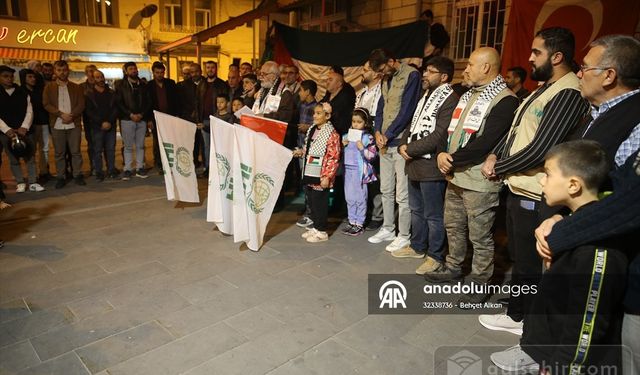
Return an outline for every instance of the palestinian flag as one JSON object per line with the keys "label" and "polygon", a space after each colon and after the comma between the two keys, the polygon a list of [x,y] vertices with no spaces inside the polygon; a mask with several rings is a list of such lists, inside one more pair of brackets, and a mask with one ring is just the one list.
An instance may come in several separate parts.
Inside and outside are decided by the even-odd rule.
{"label": "palestinian flag", "polygon": [[301,78],[314,80],[323,86],[324,77],[331,66],[337,65],[343,67],[345,74],[345,80],[355,87],[361,84],[361,69],[373,49],[384,48],[391,51],[398,59],[417,58],[420,64],[428,37],[428,29],[426,21],[418,21],[404,25],[370,31],[334,33],[308,31],[294,28],[275,22],[275,33],[273,42],[274,60],[279,64],[295,65],[299,68]]}

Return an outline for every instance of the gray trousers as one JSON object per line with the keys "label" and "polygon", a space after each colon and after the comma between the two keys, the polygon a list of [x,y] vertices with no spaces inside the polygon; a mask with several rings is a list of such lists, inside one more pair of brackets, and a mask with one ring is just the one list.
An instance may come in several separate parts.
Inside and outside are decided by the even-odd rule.
{"label": "gray trousers", "polygon": [[634,315],[626,313],[624,315],[622,330],[623,360],[623,375],[627,375],[638,374],[640,371],[640,315]]}
{"label": "gray trousers", "polygon": [[67,146],[68,146],[72,159],[72,167],[73,171],[76,175],[75,177],[82,175],[82,157],[80,153],[81,131],[77,125],[75,128],[66,130],[58,129],[50,129],[55,151],[56,168],[57,178],[59,179],[64,178],[65,172],[65,155]]}
{"label": "gray trousers", "polygon": [[462,188],[450,183],[449,182],[445,196],[444,221],[449,247],[449,253],[446,258],[446,266],[455,271],[460,271],[467,252],[467,243],[469,239],[473,246],[472,268],[470,278],[476,282],[487,283],[493,274],[494,266],[494,242],[492,229],[496,215],[496,210],[499,204],[499,193],[485,192],[478,192]]}
{"label": "gray trousers", "polygon": [[133,150],[135,146],[136,162],[136,169],[140,169],[144,168],[144,145],[147,126],[145,121],[136,122],[129,120],[120,120],[120,127],[122,139],[124,146],[124,171],[132,171],[133,157]]}
{"label": "gray trousers", "polygon": [[389,147],[384,154],[380,156],[380,188],[382,196],[383,218],[383,228],[395,233],[395,204],[398,203],[398,236],[408,240],[410,236],[411,214],[408,201],[408,178],[404,171],[405,167],[405,160],[397,153],[397,147]]}

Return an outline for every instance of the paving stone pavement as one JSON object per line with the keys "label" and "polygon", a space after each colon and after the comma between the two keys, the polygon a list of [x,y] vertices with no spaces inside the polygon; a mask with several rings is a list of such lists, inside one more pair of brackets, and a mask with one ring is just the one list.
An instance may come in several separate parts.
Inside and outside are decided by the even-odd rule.
{"label": "paving stone pavement", "polygon": [[[253,252],[217,231],[206,220],[206,205],[167,202],[162,177],[151,171],[147,180],[97,182],[91,177],[84,188],[71,184],[58,191],[49,183],[46,192],[8,196],[14,207],[0,213],[0,237],[7,242],[0,252],[0,374],[98,374],[102,375],[225,374],[432,374],[445,364],[433,357],[439,346],[515,345],[519,338],[508,333],[484,331],[473,314],[427,315],[367,315],[367,274],[372,273],[413,273],[421,260],[394,260],[380,245],[370,245],[364,236],[352,238],[334,232],[329,242],[307,245],[300,237],[301,229],[293,225],[299,205],[293,204],[273,215],[262,251]],[[204,181],[200,181],[201,196],[207,195]]]}

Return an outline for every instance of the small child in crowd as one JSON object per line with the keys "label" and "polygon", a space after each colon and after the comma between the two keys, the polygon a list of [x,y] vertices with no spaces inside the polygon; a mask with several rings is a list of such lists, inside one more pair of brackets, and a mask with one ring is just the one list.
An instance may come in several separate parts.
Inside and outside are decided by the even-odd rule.
{"label": "small child in crowd", "polygon": [[[298,131],[297,148],[304,149],[306,135],[313,122],[314,109],[317,104],[315,97],[317,90],[317,83],[311,80],[305,80],[300,83],[300,88],[298,92],[300,100],[299,114]],[[308,196],[308,187],[303,184],[303,188],[305,195],[305,210],[302,217],[295,224],[300,227],[308,227],[314,223],[311,219],[311,214]],[[304,166],[304,159],[301,158],[299,167],[301,171]]]}
{"label": "small child in crowd", "polygon": [[219,95],[216,99],[216,103],[217,111],[215,117],[227,122],[233,124],[235,116],[229,112],[229,99],[227,95]]}
{"label": "small child in crowd", "polygon": [[233,120],[235,120],[231,123],[240,123],[240,119],[239,118],[235,116],[235,113],[244,107],[244,102],[242,98],[237,98],[237,97],[232,100],[231,107],[231,112],[233,115]]}
{"label": "small child in crowd", "polygon": [[[621,334],[623,314],[623,301],[626,285],[628,263],[635,250],[629,248],[629,239],[619,237],[580,246],[554,257],[548,271],[543,275],[533,302],[530,316],[519,346],[510,349],[517,351],[521,350],[531,357],[528,363],[521,363],[521,369],[540,370],[540,374],[604,373],[603,368],[621,368]],[[544,166],[545,174],[541,180],[544,196],[549,206],[565,206],[574,213],[598,200],[598,189],[607,176],[609,168],[604,150],[596,141],[578,140],[556,145],[547,153]],[[509,355],[502,352],[491,355]]]}
{"label": "small child in crowd", "polygon": [[247,107],[252,108],[255,101],[255,96],[259,89],[258,80],[256,75],[251,73],[243,77],[242,82],[243,88],[243,92],[242,97],[244,101],[244,105],[249,106]]}
{"label": "small child in crowd", "polygon": [[328,240],[327,225],[329,198],[329,193],[335,179],[339,164],[341,148],[340,137],[329,120],[331,116],[332,109],[329,102],[315,105],[313,119],[313,124],[308,130],[303,150],[296,149],[293,153],[295,157],[304,157],[303,177],[302,183],[308,186],[308,193],[313,223],[302,236],[308,242],[320,242]]}
{"label": "small child in crowd", "polygon": [[365,231],[363,225],[366,217],[368,193],[367,184],[377,180],[374,169],[371,163],[377,155],[377,151],[371,129],[372,127],[371,118],[367,109],[363,108],[357,108],[353,111],[351,128],[355,131],[360,131],[359,140],[355,141],[349,139],[349,134],[343,135],[345,175],[344,180],[344,189],[348,212],[348,218],[349,224],[343,228],[342,233],[346,235],[356,236],[361,234]]}

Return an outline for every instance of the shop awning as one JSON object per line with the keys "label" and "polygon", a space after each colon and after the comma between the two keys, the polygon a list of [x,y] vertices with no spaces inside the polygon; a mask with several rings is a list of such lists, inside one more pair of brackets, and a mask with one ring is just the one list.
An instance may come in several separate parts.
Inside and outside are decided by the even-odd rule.
{"label": "shop awning", "polygon": [[62,51],[31,49],[14,48],[0,47],[0,58],[10,59],[25,60],[53,61],[60,60]]}

